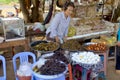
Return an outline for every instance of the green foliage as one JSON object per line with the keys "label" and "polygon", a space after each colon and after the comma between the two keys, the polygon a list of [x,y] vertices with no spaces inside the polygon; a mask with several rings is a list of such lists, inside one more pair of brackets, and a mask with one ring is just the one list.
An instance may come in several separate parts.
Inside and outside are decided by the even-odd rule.
{"label": "green foliage", "polygon": [[18,0],[0,0],[0,3],[4,4],[8,4],[12,2],[18,2]]}

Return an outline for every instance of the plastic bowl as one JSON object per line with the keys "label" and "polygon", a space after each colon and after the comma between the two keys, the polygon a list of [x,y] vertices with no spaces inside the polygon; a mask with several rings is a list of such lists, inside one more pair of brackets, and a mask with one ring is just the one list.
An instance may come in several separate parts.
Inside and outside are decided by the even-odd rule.
{"label": "plastic bowl", "polygon": [[33,71],[33,68],[40,62],[37,62],[33,64],[32,68],[32,72],[33,76],[35,79],[36,80],[65,80],[65,74],[67,73],[68,69],[66,66],[66,70],[62,73],[55,75],[42,75]]}

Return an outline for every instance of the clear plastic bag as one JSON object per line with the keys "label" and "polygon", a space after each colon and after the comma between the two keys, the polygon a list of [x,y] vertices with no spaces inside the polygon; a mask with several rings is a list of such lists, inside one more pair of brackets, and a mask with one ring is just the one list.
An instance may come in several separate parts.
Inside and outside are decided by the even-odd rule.
{"label": "clear plastic bag", "polygon": [[31,64],[32,63],[25,62],[20,65],[18,70],[17,71],[17,75],[19,79],[20,80],[31,80],[32,71]]}

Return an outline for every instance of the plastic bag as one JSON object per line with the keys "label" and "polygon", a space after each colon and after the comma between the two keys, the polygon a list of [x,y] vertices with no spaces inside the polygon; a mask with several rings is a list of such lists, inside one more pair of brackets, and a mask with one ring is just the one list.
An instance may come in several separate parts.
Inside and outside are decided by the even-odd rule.
{"label": "plastic bag", "polygon": [[34,25],[33,31],[34,29],[34,31],[38,30],[43,31],[45,30],[45,26],[38,22],[35,22]]}
{"label": "plastic bag", "polygon": [[[32,73],[31,63],[25,62],[21,64],[20,65],[18,71],[17,69],[17,74],[18,78],[25,77],[29,77],[33,74]],[[21,79],[20,78],[20,80],[21,80]]]}

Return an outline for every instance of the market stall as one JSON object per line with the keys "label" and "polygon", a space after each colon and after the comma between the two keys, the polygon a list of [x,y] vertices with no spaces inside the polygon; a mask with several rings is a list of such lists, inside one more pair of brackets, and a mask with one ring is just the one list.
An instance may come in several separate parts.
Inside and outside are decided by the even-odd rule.
{"label": "market stall", "polygon": [[[83,51],[87,51],[94,52],[94,54],[99,56],[101,62],[99,66],[102,65],[104,66],[102,68],[101,66],[98,72],[98,73],[102,71],[103,71],[105,75],[107,74],[106,69],[107,71],[107,63],[109,48],[110,46],[114,46],[116,44],[116,35],[113,33],[116,33],[116,29],[115,26],[117,26],[113,23],[105,20],[103,20],[103,16],[100,15],[103,15],[103,14],[102,10],[99,17],[95,17],[100,13],[97,14],[97,12],[92,10],[96,10],[95,6],[96,2],[96,0],[94,4],[94,1],[92,4],[94,5],[89,4],[85,5],[78,4],[77,7],[78,9],[82,10],[80,11],[79,10],[76,11],[79,11],[79,12],[76,13],[77,14],[77,15],[76,17],[72,19],[70,26],[71,29],[69,29],[68,34],[69,37],[67,38],[68,40],[67,42],[62,44],[61,46],[60,44],[60,49],[58,50],[63,50],[63,51],[67,57],[67,59],[70,55],[70,52]],[[90,39],[92,40],[90,41],[95,43],[95,45],[90,45],[91,47],[93,46],[93,48],[86,48],[83,46],[85,42],[84,41],[88,39]],[[91,7],[92,11],[90,13],[90,9]],[[104,13],[105,16],[107,13],[108,12]],[[73,40],[75,41],[70,41],[69,43],[69,40]],[[85,65],[81,67],[85,67],[84,66],[86,67],[87,66]],[[45,53],[46,52],[42,53],[44,55]],[[111,35],[115,35],[115,36],[111,36]],[[85,79],[85,76],[81,76],[84,77]],[[81,11],[83,11],[85,12],[81,12]],[[73,65],[72,68],[74,68]],[[78,16],[81,15],[83,16]],[[73,42],[76,41],[78,42]],[[101,46],[98,45],[100,44]],[[102,48],[105,47],[104,49]],[[37,50],[39,51],[38,48]],[[84,4],[86,4],[85,2]],[[35,44],[34,46],[36,46]],[[52,52],[54,52],[53,50]],[[82,62],[84,62],[83,60]],[[77,13],[78,13],[80,14],[78,14]],[[92,15],[89,15],[90,14]],[[41,49],[40,50],[41,52]],[[66,54],[67,53],[69,54]]]}
{"label": "market stall", "polygon": [[[3,40],[0,44],[0,48],[12,47],[13,51],[13,56],[14,54],[14,47],[17,46],[24,46],[25,51],[29,50],[29,46],[34,52],[37,52],[37,62],[34,63],[32,67],[32,73],[35,79],[37,80],[41,79],[50,80],[68,80],[68,76],[70,80],[93,80],[98,78],[100,73],[103,72],[103,74],[106,78],[107,72],[107,62],[108,58],[109,48],[116,45],[116,26],[113,22],[107,21],[103,19],[103,15],[111,14],[108,12],[109,13],[102,11],[97,13],[96,8],[97,0],[81,0],[81,2],[80,3],[76,5],[76,9],[75,13],[76,13],[75,17],[72,18],[68,32],[68,36],[66,41],[62,43],[58,43],[45,40],[43,40],[45,37],[45,27],[41,26],[41,24],[37,22],[31,25],[27,26],[27,30],[24,26],[23,22],[20,18],[20,23],[18,18],[13,19],[13,21],[11,21],[12,18],[5,21],[4,20],[6,19],[3,19],[0,28],[0,35],[3,39]],[[33,41],[34,36],[39,36],[42,38],[38,40],[40,41]],[[104,5],[104,2],[101,3],[103,9]],[[8,36],[12,34],[14,35],[12,36]],[[85,41],[89,39],[91,41]],[[22,25],[23,26],[18,26],[18,25]],[[17,23],[19,24],[14,24]]]}
{"label": "market stall", "polygon": [[[83,54],[80,52],[84,52],[85,50],[86,54],[86,55],[83,56],[86,56],[88,51],[89,52],[93,54],[89,54],[90,55],[94,54],[95,55],[99,57],[99,61],[97,65],[99,66],[99,69],[97,69],[97,73],[101,72],[102,70],[105,74],[106,76],[107,60],[107,55],[108,51],[107,53],[108,49],[107,46],[104,44],[96,44],[96,43],[93,45],[91,45],[84,47],[84,44],[79,41],[80,40],[74,39],[73,40],[69,40],[65,43],[61,44],[61,46],[59,46],[59,50],[57,45],[56,45],[57,47],[55,47],[55,46],[51,48],[51,46],[49,46],[51,42],[39,41],[32,43],[31,48],[41,53],[41,55],[39,55],[37,64],[40,65],[40,62],[43,62],[38,60],[40,60],[44,58],[48,60],[51,59],[55,59],[65,62],[67,65],[68,63],[71,64],[73,70],[77,69],[74,66],[74,62],[73,64],[72,58],[71,56],[78,53],[79,51],[81,55]],[[91,46],[90,47],[94,46],[92,47],[97,48],[95,47],[96,45],[98,49],[92,50],[94,48],[90,49],[86,49],[87,47]],[[90,73],[92,76],[91,71],[92,73],[91,69],[93,69],[93,70],[97,68],[93,67],[93,64],[90,68],[89,66]],[[75,56],[79,58],[75,59],[73,60],[81,59],[81,57],[79,56]],[[81,75],[82,79],[86,78],[88,78],[84,76],[88,75],[85,73],[87,75],[82,76]],[[88,68],[84,70],[83,69],[83,74],[85,70],[86,73],[87,72]],[[84,67],[87,67],[87,65],[83,65],[82,69]],[[100,57],[102,55],[103,57],[102,61]],[[72,74],[73,74],[77,74],[73,72]],[[75,78],[75,75],[74,76],[73,78]],[[92,60],[90,59],[89,59],[90,61]],[[90,64],[88,63],[87,63],[85,64]],[[53,42],[52,44],[54,44]],[[93,51],[94,53],[92,53]],[[70,46],[71,45],[73,46]],[[84,60],[83,61],[84,63]],[[92,65],[92,62],[91,63]]]}
{"label": "market stall", "polygon": [[0,37],[2,37],[1,41],[0,46],[1,49],[6,48],[12,48],[12,53],[11,51],[13,57],[15,53],[15,47],[18,46],[24,46],[25,51],[28,51],[29,49],[29,45],[28,47],[29,41],[26,37],[25,39],[25,35],[24,22],[24,20],[20,18],[16,18],[12,17],[14,18],[0,18]]}
{"label": "market stall", "polygon": [[71,28],[76,30],[70,30],[69,37],[68,39],[85,38],[84,39],[96,38],[100,36],[101,35],[111,34],[110,35],[113,33],[116,32],[115,26],[117,26],[109,20],[104,19],[104,17],[102,16],[106,15],[106,16],[111,14],[112,16],[112,8],[111,8],[115,2],[114,0],[113,2],[110,0],[87,0],[89,1],[85,0],[81,0],[80,3],[76,4],[74,17],[72,19],[70,25],[70,27],[73,27]]}
{"label": "market stall", "polygon": [[[75,15],[72,19],[71,21],[69,30],[68,35],[69,37],[67,38],[68,40],[73,39],[82,39],[83,41],[88,40],[92,42],[99,43],[106,43],[110,48],[110,49],[116,45],[116,40],[117,42],[116,35],[118,28],[118,23],[115,23],[111,22],[111,18],[110,17],[108,21],[108,16],[112,15],[112,8],[111,8],[116,2],[109,0],[103,0],[99,1],[95,0],[96,1],[92,0],[88,1],[90,0],[87,1],[89,2],[82,0],[84,1],[78,4],[74,6],[76,6],[75,11]],[[114,49],[108,52],[108,55],[110,55],[110,58],[108,59],[113,59],[115,56],[114,50],[115,51]],[[101,36],[106,36],[102,38]],[[104,17],[107,16],[106,18]]]}
{"label": "market stall", "polygon": [[107,34],[112,35],[115,31],[116,33],[115,28],[115,24],[112,23],[108,21],[102,20],[98,19],[100,18],[95,18],[87,17],[85,18],[73,18],[71,22],[71,27],[75,29],[73,32],[73,30],[69,30],[68,35],[69,33],[70,38],[69,36],[68,39],[78,39],[76,38],[81,39],[79,38],[87,39],[99,37],[101,35],[106,35]]}

